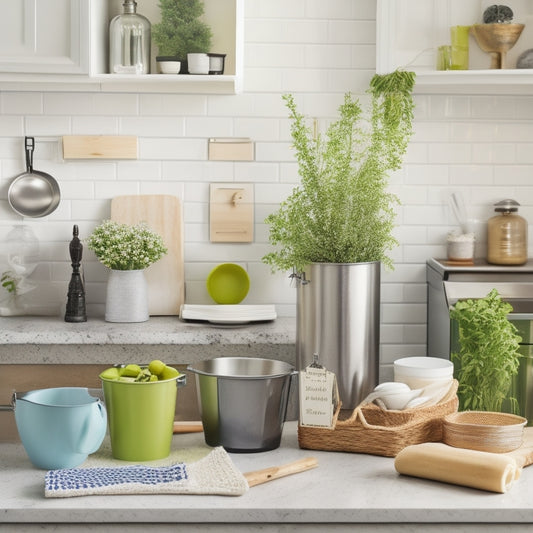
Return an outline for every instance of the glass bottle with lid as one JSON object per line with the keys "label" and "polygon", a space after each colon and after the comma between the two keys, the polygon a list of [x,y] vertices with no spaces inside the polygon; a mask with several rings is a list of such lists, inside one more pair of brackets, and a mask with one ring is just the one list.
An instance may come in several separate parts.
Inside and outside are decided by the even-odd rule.
{"label": "glass bottle with lid", "polygon": [[123,0],[123,13],[113,18],[110,23],[109,39],[110,51],[109,69],[111,74],[150,74],[151,44],[151,25],[148,19],[140,14],[136,13],[137,4],[135,0]]}
{"label": "glass bottle with lid", "polygon": [[495,204],[495,211],[500,214],[489,219],[488,224],[488,254],[487,259],[489,263],[503,265],[519,265],[523,264],[527,261],[528,255],[527,247],[528,241],[528,228],[527,221],[522,217],[517,214],[519,203],[511,199],[506,199]]}

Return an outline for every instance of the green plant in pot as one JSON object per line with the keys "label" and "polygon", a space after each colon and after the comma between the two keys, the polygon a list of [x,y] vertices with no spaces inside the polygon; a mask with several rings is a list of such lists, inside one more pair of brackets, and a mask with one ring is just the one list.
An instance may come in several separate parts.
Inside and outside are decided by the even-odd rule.
{"label": "green plant in pot", "polygon": [[204,6],[202,0],[159,0],[162,20],[153,26],[152,31],[153,40],[158,47],[158,55],[156,59],[158,63],[172,61],[179,61],[181,65],[180,73],[187,73],[187,53],[206,53],[210,50],[212,39],[212,32],[209,26],[200,19],[204,12]]}
{"label": "green plant in pot", "polygon": [[98,260],[109,269],[109,275],[106,292],[106,299],[105,320],[111,322],[142,322],[149,320],[147,284],[144,274],[145,269],[161,259],[168,251],[160,235],[155,232],[144,223],[132,224],[123,224],[110,220],[106,220],[95,228],[87,240],[88,248],[94,252]]}
{"label": "green plant in pot", "polygon": [[314,136],[304,116],[298,112],[292,95],[284,95],[292,123],[291,132],[301,180],[290,196],[265,220],[270,227],[270,241],[274,249],[262,259],[274,270],[293,270],[298,281],[297,322],[297,363],[300,369],[313,362],[313,354],[318,353],[321,364],[337,374],[341,399],[345,408],[354,407],[378,382],[379,342],[380,269],[382,264],[391,269],[393,265],[388,253],[397,243],[393,233],[397,197],[388,191],[388,173],[400,168],[412,131],[414,73],[405,71],[396,71],[389,74],[373,76],[369,90],[371,101],[369,113],[365,115],[360,102],[347,93],[339,110],[339,118],[328,127],[326,134]]}
{"label": "green plant in pot", "polygon": [[459,349],[452,352],[452,360],[456,366],[455,374],[459,382],[458,394],[461,410],[501,411],[506,402],[512,412],[518,412],[517,400],[510,396],[514,376],[518,373],[520,363],[519,344],[521,340],[516,328],[507,318],[513,308],[510,304],[502,300],[497,290],[493,288],[485,298],[458,301],[450,310],[450,318],[455,321],[458,328]]}

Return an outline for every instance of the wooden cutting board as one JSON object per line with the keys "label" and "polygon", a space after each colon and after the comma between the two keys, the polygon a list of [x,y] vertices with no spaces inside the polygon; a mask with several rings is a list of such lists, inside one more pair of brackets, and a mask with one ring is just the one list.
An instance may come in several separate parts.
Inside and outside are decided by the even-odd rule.
{"label": "wooden cutting board", "polygon": [[148,283],[149,315],[178,315],[184,299],[183,227],[181,203],[177,197],[170,195],[127,195],[113,198],[111,204],[111,219],[120,223],[133,224],[144,221],[149,227],[160,235],[168,249],[168,253],[161,259],[146,270],[146,278]]}

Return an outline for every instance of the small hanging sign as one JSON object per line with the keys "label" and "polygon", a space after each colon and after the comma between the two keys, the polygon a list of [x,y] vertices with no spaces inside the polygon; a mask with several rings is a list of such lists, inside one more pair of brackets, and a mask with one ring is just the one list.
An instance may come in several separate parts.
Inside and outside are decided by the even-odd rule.
{"label": "small hanging sign", "polygon": [[314,362],[301,371],[299,376],[300,406],[300,425],[305,426],[333,428],[333,419],[335,411],[339,402],[339,395],[335,373],[329,371],[318,363],[318,354],[314,354]]}

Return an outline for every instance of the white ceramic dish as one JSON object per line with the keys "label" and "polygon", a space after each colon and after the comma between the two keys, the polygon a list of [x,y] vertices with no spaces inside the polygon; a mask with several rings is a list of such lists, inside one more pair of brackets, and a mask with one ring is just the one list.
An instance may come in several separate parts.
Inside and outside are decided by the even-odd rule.
{"label": "white ceramic dish", "polygon": [[158,65],[161,73],[164,74],[172,74],[176,75],[179,74],[181,66],[181,62],[177,61],[158,61]]}
{"label": "white ceramic dish", "polygon": [[454,366],[452,362],[446,359],[434,357],[423,357],[408,357],[399,359],[394,362],[394,381],[401,382],[407,384],[412,389],[425,387],[434,383],[451,381],[453,377]]}
{"label": "white ceramic dish", "polygon": [[274,305],[225,305],[221,304],[215,305],[203,305],[185,304],[181,306],[180,315],[181,320],[204,321],[215,324],[237,325],[254,322],[269,321],[273,320],[277,318],[276,310]]}

